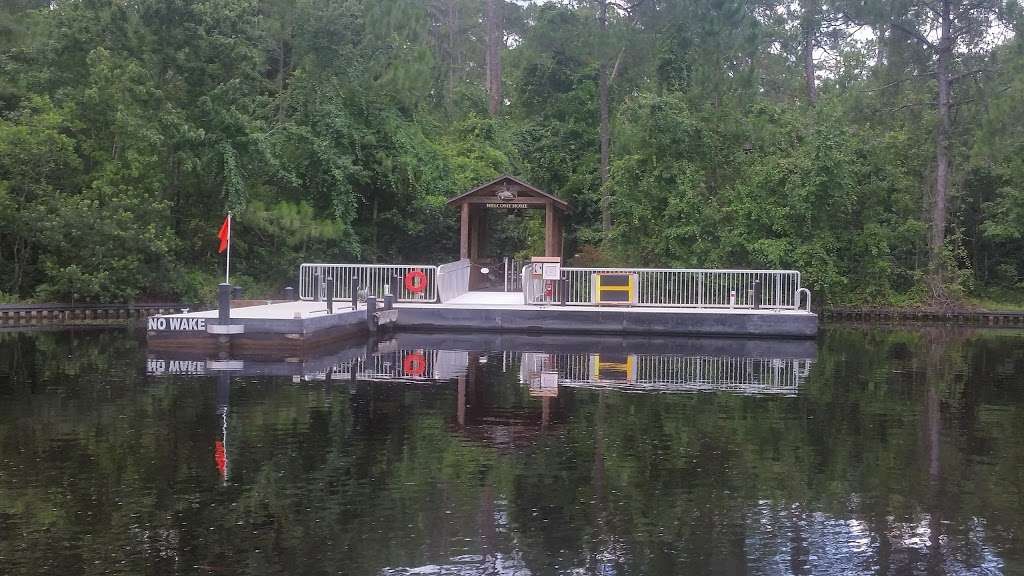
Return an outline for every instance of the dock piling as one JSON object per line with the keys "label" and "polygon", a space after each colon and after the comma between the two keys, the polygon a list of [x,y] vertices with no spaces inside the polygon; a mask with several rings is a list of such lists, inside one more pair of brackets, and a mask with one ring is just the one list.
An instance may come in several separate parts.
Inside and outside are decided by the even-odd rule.
{"label": "dock piling", "polygon": [[401,276],[397,275],[393,275],[390,280],[390,292],[393,296],[396,302],[398,301],[400,293],[401,280]]}
{"label": "dock piling", "polygon": [[219,320],[225,321],[230,319],[230,306],[232,291],[232,286],[227,283],[220,283],[218,287],[218,302]]}
{"label": "dock piling", "polygon": [[366,298],[366,312],[367,328],[371,333],[376,332],[377,328],[376,309],[376,297],[372,295],[368,295]]}

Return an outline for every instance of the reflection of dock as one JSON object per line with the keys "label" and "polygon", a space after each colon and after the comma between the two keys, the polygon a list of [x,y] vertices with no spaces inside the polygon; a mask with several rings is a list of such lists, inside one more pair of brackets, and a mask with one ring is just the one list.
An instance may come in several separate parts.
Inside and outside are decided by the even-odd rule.
{"label": "reflection of dock", "polygon": [[809,373],[813,360],[809,359],[631,354],[623,356],[612,356],[596,354],[564,354],[524,353],[521,362],[521,380],[530,385],[531,394],[544,396],[555,395],[559,387],[596,388],[609,388],[641,392],[688,392],[715,391],[748,394],[768,394],[795,395]]}
{"label": "reflection of dock", "polygon": [[380,341],[354,341],[340,348],[313,353],[307,356],[249,357],[238,359],[217,359],[182,351],[161,353],[148,359],[147,370],[150,375],[203,375],[228,372],[236,375],[289,376],[296,380],[331,381],[449,382],[468,375],[482,353],[501,351],[507,364],[519,365],[521,382],[529,384],[533,396],[557,396],[559,387],[592,388],[613,388],[631,391],[670,392],[721,391],[748,394],[797,394],[816,356],[815,342],[803,340],[750,340],[719,338],[529,336],[491,333],[472,337],[442,333],[407,333]]}

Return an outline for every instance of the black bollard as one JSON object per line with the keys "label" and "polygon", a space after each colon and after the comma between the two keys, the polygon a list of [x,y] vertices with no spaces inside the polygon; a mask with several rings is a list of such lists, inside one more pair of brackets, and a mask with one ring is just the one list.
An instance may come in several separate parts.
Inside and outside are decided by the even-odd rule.
{"label": "black bollard", "polygon": [[352,309],[355,310],[358,308],[358,301],[359,281],[357,276],[352,276],[350,285],[351,291]]}
{"label": "black bollard", "polygon": [[398,302],[400,295],[402,277],[398,275],[394,275],[391,279],[390,286],[390,292],[394,297],[396,302]]}
{"label": "black bollard", "polygon": [[329,314],[333,314],[333,307],[335,287],[335,281],[333,276],[328,276],[326,282],[327,304],[327,309]]}
{"label": "black bollard", "polygon": [[289,286],[284,288],[283,294],[286,301],[295,301],[295,289]]}
{"label": "black bollard", "polygon": [[312,284],[314,292],[314,300],[318,302],[321,301],[321,281],[320,274],[315,271],[312,275]]}
{"label": "black bollard", "polygon": [[384,296],[383,303],[384,310],[391,310],[394,308],[395,298],[393,294],[388,294]]}
{"label": "black bollard", "polygon": [[761,296],[761,284],[759,280],[755,280],[752,285],[752,291],[753,307],[756,309],[760,308]]}
{"label": "black bollard", "polygon": [[559,279],[558,284],[559,296],[561,305],[563,306],[567,305],[568,291],[567,279],[563,276]]}
{"label": "black bollard", "polygon": [[230,319],[231,285],[227,283],[221,283],[218,287],[218,302],[219,320],[225,321]]}
{"label": "black bollard", "polygon": [[376,332],[377,328],[376,309],[376,296],[369,295],[366,299],[366,317],[368,330],[371,332]]}
{"label": "black bollard", "polygon": [[243,289],[241,286],[233,285],[231,291],[231,295],[232,299],[240,299],[243,294]]}

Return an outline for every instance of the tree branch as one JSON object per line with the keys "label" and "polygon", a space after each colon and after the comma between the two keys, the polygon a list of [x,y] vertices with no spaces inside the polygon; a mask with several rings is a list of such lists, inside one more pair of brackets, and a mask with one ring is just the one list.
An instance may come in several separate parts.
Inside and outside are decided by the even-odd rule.
{"label": "tree branch", "polygon": [[942,14],[940,9],[933,5],[933,3],[929,1],[923,2],[924,6],[936,16],[941,18]]}
{"label": "tree branch", "polygon": [[930,50],[935,51],[937,48],[935,44],[930,41],[923,35],[920,32],[909,27],[896,20],[892,20],[892,25],[906,34],[924,45]]}
{"label": "tree branch", "polygon": [[886,112],[890,113],[899,111],[905,109],[920,106],[934,106],[938,103],[934,101],[930,101],[928,102],[915,102],[902,105],[894,108],[886,109],[877,109],[874,111],[875,113],[882,112]]}
{"label": "tree branch", "polygon": [[993,72],[995,71],[987,68],[981,68],[973,70],[967,71],[956,74],[950,76],[950,81],[954,82],[963,78],[977,74],[987,72]]}
{"label": "tree branch", "polygon": [[610,86],[614,81],[618,71],[621,60],[625,50],[625,46],[623,46],[618,55],[613,66],[608,82]]}
{"label": "tree branch", "polygon": [[880,91],[902,83],[925,77],[934,76],[934,71],[922,74],[916,74],[909,77],[901,78],[878,87],[858,90],[855,92],[866,93]]}

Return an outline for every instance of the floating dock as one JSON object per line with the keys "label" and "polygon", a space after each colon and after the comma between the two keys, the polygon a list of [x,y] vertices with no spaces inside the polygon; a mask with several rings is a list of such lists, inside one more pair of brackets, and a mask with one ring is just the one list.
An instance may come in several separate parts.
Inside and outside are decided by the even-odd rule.
{"label": "floating dock", "polygon": [[381,317],[383,310],[371,315],[374,325],[368,325],[368,315],[365,305],[359,309],[339,308],[329,311],[326,302],[291,301],[231,309],[229,320],[221,319],[218,310],[204,311],[149,317],[146,326],[149,345],[154,348],[216,351],[229,345],[233,353],[240,354],[275,353],[293,355],[312,349],[366,336],[382,324],[387,325],[392,321]]}
{"label": "floating dock", "polygon": [[479,333],[502,332],[529,334],[700,336],[759,338],[814,338],[817,332],[817,315],[806,311],[771,309],[706,309],[696,308],[575,306],[522,304],[522,294],[470,292],[445,303],[396,303],[391,311],[379,306],[369,311],[364,302],[355,310],[346,302],[336,302],[331,312],[324,301],[294,301],[232,309],[228,320],[220,319],[217,310],[155,316],[147,319],[147,336],[151,347],[163,349],[191,349],[216,350],[229,345],[234,354],[257,354],[263,352],[283,352],[294,356],[303,350],[359,338],[384,330]]}
{"label": "floating dock", "polygon": [[556,304],[538,305],[514,304],[509,302],[485,303],[489,293],[470,293],[442,305],[400,304],[397,325],[401,330],[452,330],[478,332],[501,331],[534,333],[591,334],[721,336],[812,338],[817,334],[817,315],[797,310],[715,309],[656,307],[561,306]]}
{"label": "floating dock", "polygon": [[[307,263],[300,265],[297,303],[292,293],[281,303],[229,310],[231,285],[220,284],[218,311],[158,316],[147,321],[147,336],[152,347],[215,347],[220,355],[266,350],[299,349],[386,330],[566,334],[727,336],[749,338],[812,338],[817,334],[818,316],[810,311],[810,291],[802,286],[799,270],[629,268],[564,266],[562,222],[570,207],[564,200],[511,175],[503,175],[454,197],[448,202],[460,215],[459,260],[440,265]],[[545,225],[544,253],[524,262],[487,253],[487,211],[543,209]]]}

